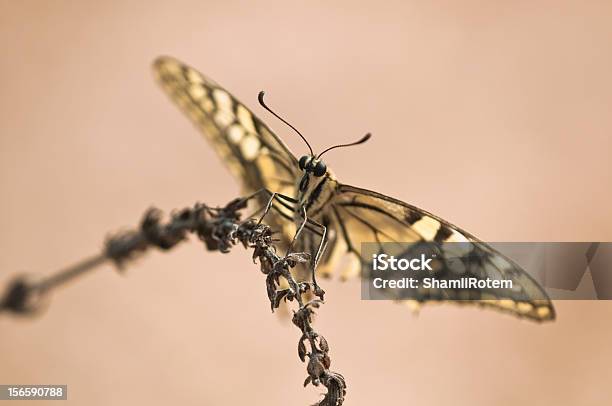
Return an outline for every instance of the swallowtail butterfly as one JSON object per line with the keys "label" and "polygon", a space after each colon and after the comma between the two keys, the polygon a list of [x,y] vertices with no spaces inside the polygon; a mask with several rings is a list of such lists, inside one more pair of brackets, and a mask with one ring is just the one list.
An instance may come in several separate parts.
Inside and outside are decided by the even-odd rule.
{"label": "swallowtail butterfly", "polygon": [[[553,320],[555,316],[554,308],[543,289],[525,271],[489,246],[463,230],[432,214],[401,201],[376,192],[340,183],[320,158],[322,154],[315,155],[309,145],[310,154],[297,159],[281,139],[243,104],[221,86],[192,68],[170,57],[160,57],[154,63],[153,68],[157,78],[164,90],[201,131],[230,170],[242,183],[244,193],[253,196],[259,207],[267,207],[265,222],[280,232],[285,248],[291,244],[295,251],[311,253],[317,273],[328,276],[342,262],[341,279],[359,275],[361,264],[370,259],[362,257],[360,246],[362,242],[392,241],[397,242],[463,242],[473,245],[484,259],[477,270],[482,273],[512,279],[517,287],[517,294],[503,297],[471,291],[470,300],[460,303],[476,303],[501,310],[536,321]],[[416,302],[441,300],[433,291],[421,290]],[[300,133],[266,106],[261,92],[259,101],[268,111]],[[336,146],[328,149],[356,144],[367,141],[368,135],[356,143]],[[311,231],[301,233],[298,239],[295,232],[303,228]]]}

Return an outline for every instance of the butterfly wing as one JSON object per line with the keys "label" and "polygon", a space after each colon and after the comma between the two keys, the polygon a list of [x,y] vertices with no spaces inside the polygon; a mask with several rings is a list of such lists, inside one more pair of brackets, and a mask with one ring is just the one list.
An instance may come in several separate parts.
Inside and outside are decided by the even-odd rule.
{"label": "butterfly wing", "polygon": [[[329,243],[327,256],[322,259],[322,267],[335,267],[342,256],[348,252],[353,258],[352,263],[343,265],[342,277],[346,278],[359,274],[362,264],[371,263],[371,256],[361,252],[361,242],[379,243],[379,251],[385,252],[394,246],[388,242],[406,243],[435,242],[442,248],[442,260],[458,256],[457,252],[445,251],[447,247],[457,247],[454,242],[461,243],[461,260],[476,257],[478,261],[472,261],[460,271],[464,277],[488,275],[495,279],[509,279],[513,281],[514,290],[510,292],[495,289],[483,290],[455,291],[449,290],[444,293],[456,296],[440,297],[439,290],[427,289],[410,290],[417,294],[412,298],[418,302],[437,301],[444,299],[458,300],[467,298],[471,300],[458,303],[474,303],[495,308],[537,321],[552,320],[555,316],[554,309],[547,295],[534,279],[517,265],[503,255],[470,234],[434,215],[396,199],[371,191],[346,185],[338,185],[335,195],[329,205],[328,216],[331,220],[330,227],[337,235],[335,239]],[[458,270],[444,267],[436,272],[437,279],[444,279],[452,273],[455,278]],[[397,247],[405,250],[407,244],[397,244]],[[386,252],[391,255],[398,253]]]}
{"label": "butterfly wing", "polygon": [[[170,57],[160,57],[153,63],[153,69],[158,81],[169,96],[202,132],[218,154],[224,164],[228,166],[233,175],[242,182],[242,188],[245,195],[255,192],[263,188],[290,196],[295,196],[295,181],[298,169],[297,160],[280,138],[276,135],[243,104],[222,87],[196,70]],[[265,222],[285,228],[289,222],[281,221],[278,212],[271,211]],[[259,198],[259,206],[267,204],[267,197],[262,194]]]}

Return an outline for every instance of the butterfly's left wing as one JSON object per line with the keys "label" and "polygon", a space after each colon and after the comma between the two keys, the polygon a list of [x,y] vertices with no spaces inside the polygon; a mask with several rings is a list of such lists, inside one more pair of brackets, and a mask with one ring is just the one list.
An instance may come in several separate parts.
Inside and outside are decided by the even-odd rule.
{"label": "butterfly's left wing", "polygon": [[[290,196],[295,196],[295,180],[299,171],[297,160],[281,139],[277,136],[243,104],[221,86],[196,70],[171,57],[160,57],[153,63],[153,69],[160,84],[167,94],[192,121],[210,143],[223,162],[227,165],[234,176],[240,180],[244,194],[250,194],[263,188]],[[273,211],[266,218],[266,222],[277,229],[284,229],[293,222],[282,221],[277,212]],[[267,204],[267,197],[262,194],[259,199],[260,206]],[[285,233],[286,239],[290,238],[290,230]]]}
{"label": "butterfly's left wing", "polygon": [[[547,295],[534,279],[511,260],[465,231],[434,215],[411,205],[376,192],[345,185],[338,185],[334,197],[330,202],[326,210],[333,240],[328,245],[328,251],[321,261],[323,269],[336,266],[340,258],[348,252],[354,261],[342,267],[344,277],[359,274],[362,264],[371,264],[371,258],[365,258],[365,254],[361,252],[361,242],[379,243],[381,251],[388,250],[390,245],[382,242],[402,243],[437,242],[442,249],[442,256],[448,258],[457,256],[457,251],[450,253],[451,242],[462,243],[461,260],[476,257],[480,259],[476,262],[472,261],[463,270],[466,277],[488,275],[495,279],[509,279],[513,281],[514,291],[510,292],[477,290],[449,292],[457,295],[451,299],[463,299],[467,293],[470,300],[461,303],[476,303],[510,312],[516,315],[538,321],[550,320],[554,319],[554,309]],[[415,298],[418,302],[437,301],[442,299],[437,291],[425,289],[419,289]],[[436,274],[441,280],[452,273],[455,278],[457,270],[443,268]],[[404,243],[396,247],[407,247]]]}

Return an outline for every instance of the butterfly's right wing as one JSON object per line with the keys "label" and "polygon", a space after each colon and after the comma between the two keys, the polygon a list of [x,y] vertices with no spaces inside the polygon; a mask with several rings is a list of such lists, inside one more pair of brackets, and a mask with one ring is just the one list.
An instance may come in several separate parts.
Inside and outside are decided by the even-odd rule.
{"label": "butterfly's right wing", "polygon": [[[497,280],[513,280],[512,290],[490,289],[449,289],[441,293],[439,289],[410,289],[411,299],[420,302],[447,300],[479,304],[538,321],[553,320],[555,316],[554,309],[546,293],[530,275],[509,259],[472,235],[430,213],[391,197],[375,192],[346,185],[338,185],[327,210],[328,216],[331,220],[330,228],[336,236],[329,244],[320,266],[321,271],[341,265],[341,258],[348,253],[353,262],[346,263],[342,268],[344,278],[359,274],[362,265],[369,266],[372,260],[371,256],[361,251],[361,243],[378,244],[376,251],[398,257],[417,246],[439,247],[441,256],[435,275],[440,280],[462,277],[489,278]],[[463,266],[450,266],[458,260],[462,262]],[[392,295],[398,292],[385,292]]]}
{"label": "butterfly's right wing", "polygon": [[[241,181],[243,193],[250,194],[263,188],[290,196],[295,196],[295,181],[299,170],[297,160],[280,138],[276,135],[243,104],[222,87],[194,69],[170,57],[160,57],[153,63],[153,69],[161,86],[170,97],[201,131],[213,147],[221,159],[229,168],[233,175]],[[277,212],[272,211],[266,218],[266,222],[283,230],[293,222],[282,221]],[[262,194],[259,198],[259,206],[267,204],[267,197]],[[290,231],[284,231],[285,240],[291,237]]]}

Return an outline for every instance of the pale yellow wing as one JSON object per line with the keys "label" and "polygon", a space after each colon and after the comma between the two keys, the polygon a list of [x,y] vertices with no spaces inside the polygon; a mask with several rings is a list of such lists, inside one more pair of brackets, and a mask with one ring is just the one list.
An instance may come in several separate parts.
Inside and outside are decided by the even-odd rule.
{"label": "pale yellow wing", "polygon": [[[249,194],[263,188],[291,196],[295,195],[295,180],[299,170],[296,159],[281,139],[277,136],[243,104],[221,86],[194,69],[171,57],[160,57],[153,63],[153,70],[158,81],[169,96],[192,121],[210,143],[223,162],[241,182],[244,194]],[[273,213],[266,217],[268,223],[279,223],[278,214]],[[259,204],[266,204],[266,198],[262,195]]]}

